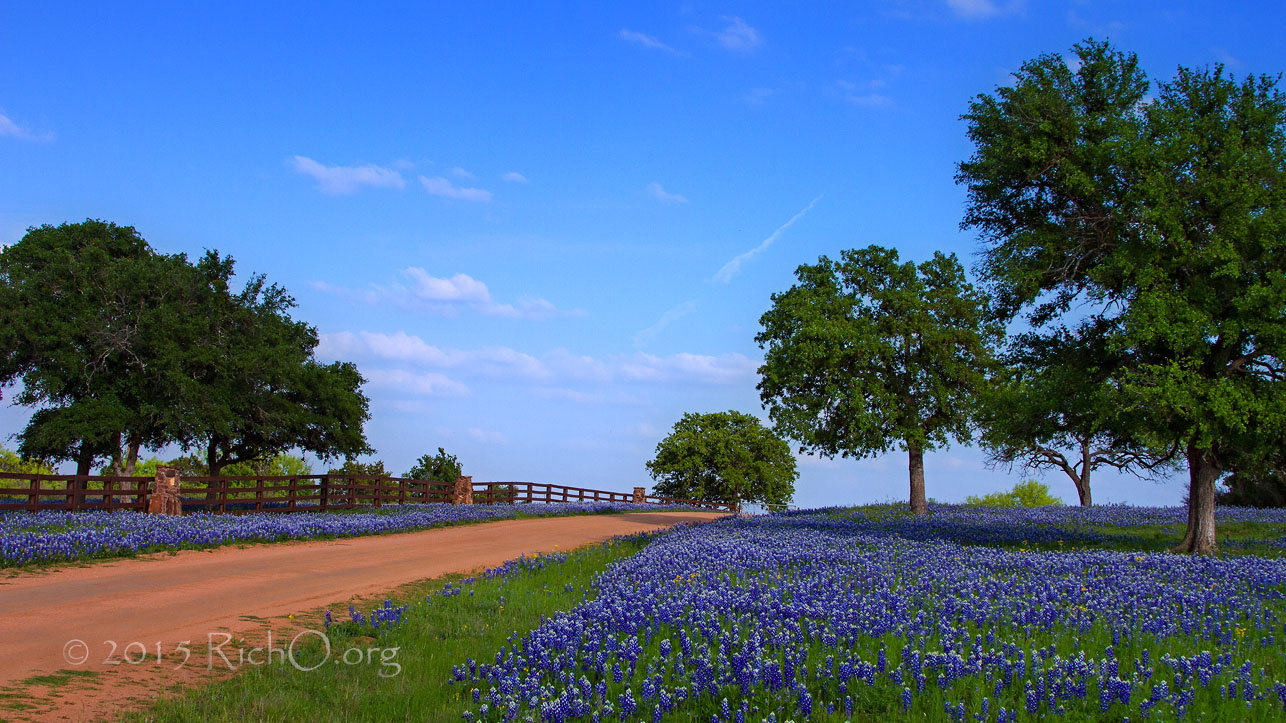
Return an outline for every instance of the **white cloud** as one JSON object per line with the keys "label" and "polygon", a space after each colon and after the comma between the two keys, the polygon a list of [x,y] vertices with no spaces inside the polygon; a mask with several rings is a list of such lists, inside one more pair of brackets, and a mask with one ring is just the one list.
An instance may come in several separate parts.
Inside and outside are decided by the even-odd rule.
{"label": "white cloud", "polygon": [[0,112],[0,136],[6,136],[21,140],[37,142],[49,142],[53,141],[55,137],[52,132],[48,132],[37,134],[31,132],[21,127],[7,116]]}
{"label": "white cloud", "polygon": [[460,167],[453,167],[449,172],[456,177],[470,180],[475,178],[474,174]]}
{"label": "white cloud", "polygon": [[431,177],[419,176],[419,180],[429,194],[452,199],[476,202],[487,202],[492,200],[492,192],[485,190],[471,187],[463,188],[457,186],[447,179],[442,177]]}
{"label": "white cloud", "polygon": [[294,170],[302,174],[310,176],[316,180],[319,190],[326,194],[335,195],[350,194],[355,192],[362,186],[397,188],[404,188],[405,181],[398,171],[370,164],[358,166],[325,166],[310,158],[302,156],[293,156],[292,163]]}
{"label": "white cloud", "polygon": [[[361,331],[320,334],[317,355],[322,358],[402,362],[416,366],[451,370],[456,374],[488,377],[540,383],[536,393],[553,398],[566,398],[584,402],[594,393],[567,387],[568,382],[588,383],[601,387],[622,383],[665,384],[731,384],[751,381],[757,373],[758,363],[736,352],[716,356],[685,353],[663,356],[641,353],[608,356],[602,359],[572,354],[561,348],[538,357],[504,346],[492,346],[475,349],[443,349],[429,344],[419,337],[401,331],[391,334]],[[442,377],[431,381],[444,383]]]}
{"label": "white cloud", "polygon": [[647,188],[651,195],[662,202],[671,203],[689,203],[688,199],[682,195],[670,193],[665,190],[659,182],[651,182]]}
{"label": "white cloud", "polygon": [[504,174],[501,178],[506,182],[523,183],[523,184],[528,183],[528,179],[523,174],[513,171]]}
{"label": "white cloud", "polygon": [[664,312],[656,323],[636,333],[634,339],[635,346],[642,347],[649,343],[672,322],[690,313],[696,309],[696,300],[688,300]]}
{"label": "white cloud", "polygon": [[369,384],[375,387],[394,388],[401,394],[413,394],[427,396],[452,397],[466,396],[469,392],[468,387],[440,373],[433,372],[423,373],[415,373],[404,370],[365,369],[361,372]]}
{"label": "white cloud", "polygon": [[803,209],[777,229],[773,233],[754,248],[737,256],[725,264],[712,279],[721,283],[729,283],[734,275],[738,272],[742,264],[751,258],[767,249],[780,235],[808,212],[823,196],[819,196],[814,199]]}
{"label": "white cloud", "polygon": [[489,302],[491,297],[485,284],[472,278],[466,274],[460,273],[450,278],[439,278],[431,276],[421,267],[411,267],[404,270],[404,274],[412,279],[414,283],[412,291],[419,298],[432,301],[459,301],[479,303]]}
{"label": "white cloud", "polygon": [[493,300],[486,284],[462,272],[448,278],[434,277],[421,267],[409,267],[401,273],[410,280],[410,287],[396,284],[386,287],[377,285],[368,290],[354,290],[317,281],[308,282],[313,289],[373,304],[388,302],[422,310],[427,309],[441,314],[454,315],[462,305],[486,315],[504,318],[531,320],[543,320],[561,316],[570,317],[586,316],[586,312],[578,309],[562,310],[546,299],[534,297],[521,298],[513,303],[498,303]]}
{"label": "white cloud", "polygon": [[725,17],[729,24],[717,35],[718,41],[724,48],[735,51],[750,51],[760,45],[761,39],[757,30],[747,24],[738,16]]}
{"label": "white cloud", "polygon": [[544,320],[558,316],[581,317],[588,315],[584,310],[577,309],[566,311],[561,311],[551,302],[542,298],[520,298],[516,303],[512,304],[489,303],[478,305],[477,310],[484,314],[504,318],[538,320]]}
{"label": "white cloud", "polygon": [[662,383],[685,383],[728,384],[750,380],[757,374],[757,363],[738,353],[729,353],[716,356],[681,353],[663,357],[642,353],[637,353],[631,356],[619,358],[620,378],[631,381]]}
{"label": "white cloud", "polygon": [[1024,9],[1025,0],[1012,0],[1002,5],[992,0],[946,0],[946,3],[953,13],[959,17],[974,19],[978,19],[1019,12]]}
{"label": "white cloud", "polygon": [[743,96],[743,100],[748,104],[757,106],[765,103],[767,99],[776,94],[775,89],[759,87],[750,90]]}
{"label": "white cloud", "polygon": [[622,40],[645,47],[662,50],[674,54],[679,55],[683,53],[664,43],[655,37],[638,32],[625,29],[619,31],[618,35]]}

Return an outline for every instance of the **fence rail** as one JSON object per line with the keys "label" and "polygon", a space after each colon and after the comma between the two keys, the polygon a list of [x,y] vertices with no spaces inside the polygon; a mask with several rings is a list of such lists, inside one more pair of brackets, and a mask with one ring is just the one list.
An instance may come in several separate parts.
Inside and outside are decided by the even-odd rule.
{"label": "fence rail", "polygon": [[[186,477],[179,480],[183,511],[205,511],[219,513],[326,511],[413,503],[454,502],[455,485],[451,483],[369,475],[302,475],[298,476],[252,476]],[[0,472],[0,511],[146,510],[154,478],[138,476],[68,475],[30,474]],[[482,504],[513,504],[579,502],[635,502],[634,494],[541,483],[511,481],[472,483],[472,502]],[[730,510],[730,506],[722,503],[651,496],[643,496],[643,503],[685,505],[714,510]]]}

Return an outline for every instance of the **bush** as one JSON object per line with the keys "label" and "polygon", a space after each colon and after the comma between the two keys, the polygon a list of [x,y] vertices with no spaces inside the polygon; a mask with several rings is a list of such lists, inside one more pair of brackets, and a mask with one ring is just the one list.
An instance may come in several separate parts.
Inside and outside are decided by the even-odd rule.
{"label": "bush", "polygon": [[988,494],[981,497],[969,495],[964,502],[967,505],[1001,507],[1007,508],[1053,506],[1059,506],[1064,503],[1061,499],[1053,496],[1046,485],[1035,480],[1031,479],[1017,483],[1010,492],[997,492]]}
{"label": "bush", "polygon": [[21,458],[13,451],[0,447],[0,472],[28,474],[54,474],[53,469],[47,464],[39,460]]}
{"label": "bush", "polygon": [[462,468],[455,455],[447,454],[443,448],[439,446],[436,456],[422,455],[412,469],[406,473],[406,477],[412,479],[454,483],[460,475],[461,477]]}

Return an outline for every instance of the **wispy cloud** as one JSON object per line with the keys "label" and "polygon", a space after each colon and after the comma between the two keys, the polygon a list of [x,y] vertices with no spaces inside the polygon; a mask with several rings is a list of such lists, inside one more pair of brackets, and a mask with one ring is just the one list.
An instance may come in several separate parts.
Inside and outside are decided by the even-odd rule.
{"label": "wispy cloud", "polygon": [[504,434],[494,431],[488,430],[484,430],[478,427],[470,427],[466,430],[469,437],[477,441],[492,444],[504,444],[508,441]]}
{"label": "wispy cloud", "polygon": [[758,87],[752,89],[743,95],[743,100],[748,104],[757,106],[762,105],[771,97],[776,94],[776,90],[769,88]]}
{"label": "wispy cloud", "polygon": [[331,195],[341,195],[354,193],[363,186],[394,188],[404,188],[405,181],[401,174],[391,169],[371,164],[356,166],[326,166],[310,158],[302,156],[294,156],[290,161],[295,171],[311,177],[316,181],[321,192]]}
{"label": "wispy cloud", "polygon": [[850,94],[846,96],[846,100],[850,103],[857,106],[869,108],[876,108],[890,106],[893,102],[890,97],[882,94],[874,93],[867,93],[865,94]]}
{"label": "wispy cloud", "polygon": [[1069,26],[1080,29],[1089,31],[1095,35],[1110,35],[1119,33],[1125,29],[1126,25],[1117,19],[1104,22],[1091,21],[1082,16],[1074,10],[1067,10],[1067,22]]}
{"label": "wispy cloud", "polygon": [[744,52],[757,48],[762,42],[758,30],[744,22],[740,17],[730,16],[724,18],[729,24],[716,35],[718,41],[724,48],[735,51]]}
{"label": "wispy cloud", "polygon": [[1236,70],[1243,68],[1244,64],[1242,60],[1234,56],[1224,48],[1213,48],[1212,50],[1220,62],[1229,69]]}
{"label": "wispy cloud", "polygon": [[670,203],[688,203],[689,199],[681,195],[667,192],[659,182],[653,182],[648,185],[647,189],[653,197],[663,202]]}
{"label": "wispy cloud", "polygon": [[457,186],[449,180],[443,177],[431,177],[419,176],[419,180],[429,194],[457,200],[462,200],[474,202],[488,202],[492,200],[492,193],[486,190],[469,187],[462,188]]}
{"label": "wispy cloud", "polygon": [[[448,370],[457,375],[479,376],[519,383],[531,383],[540,395],[577,400],[588,400],[587,394],[602,394],[606,388],[621,384],[716,385],[746,383],[754,379],[759,364],[741,354],[704,355],[685,353],[663,356],[641,353],[614,355],[598,358],[573,354],[560,348],[537,357],[508,347],[497,346],[474,349],[446,349],[431,345],[418,336],[399,331],[392,334],[362,331],[320,334],[317,355],[325,359],[352,359],[409,365],[420,369],[404,370],[405,376],[395,378],[418,384],[437,384],[439,389],[453,389],[439,370],[436,376],[424,375],[423,369]],[[379,379],[391,384],[394,377],[386,370]],[[589,390],[577,389],[577,385],[591,385]]]}
{"label": "wispy cloud", "polygon": [[618,37],[627,42],[645,47],[656,49],[671,53],[677,55],[682,55],[681,51],[674,48],[661,41],[655,37],[640,32],[623,29],[618,32]]}
{"label": "wispy cloud", "polygon": [[475,178],[474,174],[463,168],[457,166],[449,170],[451,174],[459,178],[470,180]]}
{"label": "wispy cloud", "polygon": [[680,353],[664,357],[641,353],[637,353],[631,356],[619,358],[618,362],[621,378],[631,381],[661,383],[732,384],[753,379],[757,373],[758,364],[739,353],[729,353],[716,356]]}
{"label": "wispy cloud", "polygon": [[506,182],[522,183],[524,184],[528,183],[528,179],[522,174],[514,171],[503,174],[501,177]]}
{"label": "wispy cloud", "polygon": [[819,195],[815,198],[805,207],[777,229],[757,246],[737,256],[728,262],[714,275],[713,280],[722,283],[729,283],[745,262],[767,249],[779,236],[807,213],[823,197]]}
{"label": "wispy cloud", "polygon": [[362,373],[370,386],[396,389],[400,393],[424,396],[447,397],[459,397],[469,395],[469,390],[467,386],[440,373],[417,373],[396,369],[392,370],[363,368]]}
{"label": "wispy cloud", "polygon": [[697,308],[696,300],[688,300],[664,312],[654,324],[637,332],[634,337],[635,346],[640,347],[644,346],[651,342],[656,336],[673,322],[691,313]]}
{"label": "wispy cloud", "polygon": [[1021,12],[1025,7],[1025,0],[1011,0],[1003,4],[995,2],[995,0],[946,0],[946,4],[956,16],[971,19],[980,19]]}
{"label": "wispy cloud", "polygon": [[48,131],[41,133],[34,133],[20,126],[14,121],[4,114],[0,113],[0,137],[10,137],[16,139],[41,143],[52,142],[55,138],[54,134]]}
{"label": "wispy cloud", "polygon": [[450,315],[457,313],[460,307],[467,307],[485,315],[513,319],[542,320],[562,316],[585,316],[584,310],[562,310],[544,298],[524,297],[510,303],[501,303],[494,301],[486,284],[466,274],[459,273],[449,277],[435,277],[422,267],[408,267],[401,272],[408,284],[374,285],[368,289],[351,289],[313,280],[309,285],[316,290],[372,304],[388,303]]}

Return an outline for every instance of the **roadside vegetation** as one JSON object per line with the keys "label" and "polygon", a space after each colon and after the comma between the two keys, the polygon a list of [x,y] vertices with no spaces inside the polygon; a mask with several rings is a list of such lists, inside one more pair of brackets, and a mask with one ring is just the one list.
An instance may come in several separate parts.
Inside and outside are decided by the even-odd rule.
{"label": "roadside vegetation", "polygon": [[[1183,508],[1081,507],[1002,508],[931,504],[926,515],[913,515],[901,504],[791,512],[703,524],[557,556],[515,562],[475,580],[436,581],[428,598],[417,592],[369,609],[331,612],[332,649],[397,647],[398,674],[374,665],[325,665],[312,672],[265,665],[157,705],[145,715],[149,720],[272,720],[657,721],[917,720],[958,721],[1279,720],[1286,708],[1286,667],[1277,652],[1286,619],[1286,561],[1246,553],[1286,547],[1286,512],[1232,508],[1221,511],[1221,526],[1231,533],[1217,558],[1199,558],[1163,552],[1168,526],[1185,522]],[[314,647],[305,662],[313,665],[325,651]],[[1239,549],[1232,540],[1255,543],[1264,549]]]}

